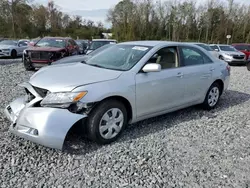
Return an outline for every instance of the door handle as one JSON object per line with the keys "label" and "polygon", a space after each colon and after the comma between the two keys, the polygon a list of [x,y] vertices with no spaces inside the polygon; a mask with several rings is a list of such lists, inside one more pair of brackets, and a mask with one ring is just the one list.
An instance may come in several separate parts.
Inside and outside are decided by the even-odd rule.
{"label": "door handle", "polygon": [[210,71],[214,71],[216,69],[214,68],[210,68]]}
{"label": "door handle", "polygon": [[179,72],[178,74],[177,72],[177,77],[183,78],[181,77],[183,77],[183,73]]}

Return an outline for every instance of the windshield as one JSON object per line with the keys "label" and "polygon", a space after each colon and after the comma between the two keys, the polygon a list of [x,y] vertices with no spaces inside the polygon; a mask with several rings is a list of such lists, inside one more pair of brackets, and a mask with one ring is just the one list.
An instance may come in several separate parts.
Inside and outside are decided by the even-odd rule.
{"label": "windshield", "polygon": [[100,67],[109,69],[125,71],[130,69],[148,52],[151,48],[152,47],[145,46],[125,45],[115,45],[103,50],[97,54],[96,54],[86,61],[87,64]]}
{"label": "windshield", "polygon": [[248,45],[237,45],[235,46],[234,46],[237,50],[248,51],[250,51],[250,46]]}
{"label": "windshield", "polygon": [[37,42],[35,46],[42,47],[50,47],[63,48],[67,45],[66,44],[65,40],[61,39],[49,38],[45,38],[41,39],[41,40]]}
{"label": "windshield", "polygon": [[17,42],[16,41],[8,40],[3,40],[5,41],[1,41],[0,44],[3,45],[15,45],[13,46],[17,45]]}
{"label": "windshield", "polygon": [[213,50],[210,46],[203,44],[195,44],[197,45],[208,51],[213,51]]}
{"label": "windshield", "polygon": [[90,45],[89,50],[94,50],[98,48],[107,44],[115,43],[112,41],[92,41]]}
{"label": "windshield", "polygon": [[232,46],[228,46],[224,45],[224,46],[221,45],[219,46],[222,51],[238,51]]}

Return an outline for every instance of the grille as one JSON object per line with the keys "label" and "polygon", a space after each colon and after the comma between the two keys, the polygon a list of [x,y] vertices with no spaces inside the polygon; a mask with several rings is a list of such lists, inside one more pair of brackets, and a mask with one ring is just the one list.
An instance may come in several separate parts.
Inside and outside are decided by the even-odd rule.
{"label": "grille", "polygon": [[244,59],[245,56],[243,55],[234,55],[233,58],[236,59]]}
{"label": "grille", "polygon": [[43,98],[47,95],[48,90],[36,87],[33,86],[34,90]]}
{"label": "grille", "polygon": [[44,60],[48,60],[49,58],[49,53],[47,52],[31,52],[31,59]]}

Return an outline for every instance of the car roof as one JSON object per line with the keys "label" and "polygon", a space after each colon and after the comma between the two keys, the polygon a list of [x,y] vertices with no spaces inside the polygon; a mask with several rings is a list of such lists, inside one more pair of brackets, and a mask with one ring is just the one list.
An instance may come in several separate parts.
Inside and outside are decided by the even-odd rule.
{"label": "car roof", "polygon": [[114,39],[92,39],[92,41],[117,41]]}
{"label": "car roof", "polygon": [[224,44],[208,44],[211,45],[224,46],[230,46],[232,45]]}
{"label": "car roof", "polygon": [[200,44],[205,45],[209,46],[210,45],[206,43],[196,42],[186,42],[184,43],[197,45]]}
{"label": "car roof", "polygon": [[[158,41],[150,40],[147,40],[143,41],[131,41],[120,43],[120,44],[135,45],[149,46],[154,47],[160,45],[170,45],[181,44],[180,42],[166,41]],[[184,44],[183,42],[182,44]]]}
{"label": "car roof", "polygon": [[67,37],[44,37],[42,38],[53,39],[66,40],[71,39],[73,38]]}

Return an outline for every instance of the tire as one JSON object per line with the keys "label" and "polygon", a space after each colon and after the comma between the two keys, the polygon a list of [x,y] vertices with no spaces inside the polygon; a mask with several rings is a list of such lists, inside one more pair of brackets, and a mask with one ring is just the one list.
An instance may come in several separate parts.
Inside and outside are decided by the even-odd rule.
{"label": "tire", "polygon": [[16,50],[12,50],[11,53],[11,58],[15,59],[16,57],[17,59],[17,51]]}
{"label": "tire", "polygon": [[23,61],[25,69],[28,71],[31,71],[36,69],[33,67],[31,62],[29,61],[24,57]]}
{"label": "tire", "polygon": [[246,65],[248,71],[250,71],[250,62],[247,62]]}
{"label": "tire", "polygon": [[[216,82],[212,84],[209,89],[207,93],[204,101],[202,105],[204,109],[209,110],[214,109],[218,103],[222,92],[221,90],[222,90],[221,86]],[[212,98],[214,99],[211,99]]]}
{"label": "tire", "polygon": [[[116,140],[120,135],[124,129],[127,124],[127,111],[124,105],[120,102],[116,100],[110,99],[111,100],[106,100],[102,102],[92,110],[87,120],[87,135],[89,139],[99,144],[108,144]],[[118,117],[120,121],[116,120]],[[113,119],[109,118],[113,116]]]}

